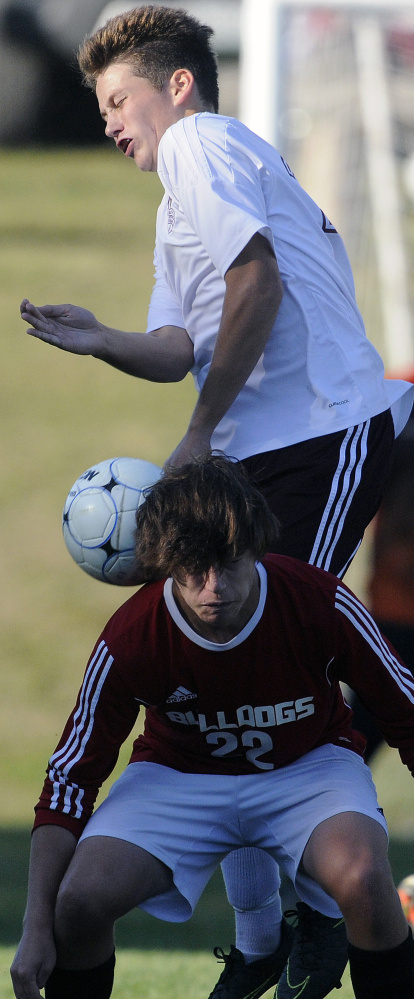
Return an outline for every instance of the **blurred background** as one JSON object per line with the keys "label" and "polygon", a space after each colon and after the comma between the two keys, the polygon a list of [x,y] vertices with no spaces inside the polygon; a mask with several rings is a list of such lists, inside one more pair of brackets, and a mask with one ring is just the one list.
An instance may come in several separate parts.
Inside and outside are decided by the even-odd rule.
{"label": "blurred background", "polygon": [[[98,0],[0,0],[0,205],[1,478],[0,549],[1,553],[0,850],[0,943],[15,944],[20,932],[32,811],[47,761],[73,703],[91,647],[106,620],[132,591],[102,584],[85,575],[70,559],[61,536],[61,510],[72,483],[91,463],[124,453],[162,464],[183,432],[195,398],[191,377],[181,385],[161,386],[138,382],[94,360],[65,355],[27,336],[19,315],[20,300],[26,296],[36,303],[71,301],[91,309],[109,326],[143,330],[152,282],[153,231],[161,189],[157,176],[140,174],[105,139],[94,96],[80,85],[75,53],[84,36],[114,13],[138,5]],[[414,3],[342,4],[277,3],[273,0],[169,0],[213,26],[219,62],[222,113],[237,116],[276,145],[301,182],[343,234],[353,265],[359,303],[371,338],[380,351],[391,376],[414,372],[413,307],[414,227]],[[391,829],[391,855],[396,881],[414,870],[413,784],[395,752],[381,745],[373,761],[373,772]],[[168,927],[145,916],[139,925],[140,941],[167,947],[228,947],[232,940],[232,923],[217,879],[188,928]],[[373,567],[373,531],[369,531],[346,581],[369,604]],[[120,939],[129,946],[137,941],[138,925],[134,914],[120,930]],[[413,496],[406,538],[412,537]],[[413,592],[413,558],[407,570]],[[128,746],[120,759],[118,770],[128,758]]]}
{"label": "blurred background", "polygon": [[[0,144],[11,146],[44,143],[101,144],[104,140],[102,125],[94,97],[81,86],[76,61],[76,52],[84,37],[119,11],[133,8],[137,3],[99,0],[0,0],[0,88],[4,102],[0,119]],[[228,113],[235,113],[237,106],[236,64],[239,51],[240,0],[194,0],[186,5],[172,1],[168,6],[185,7],[201,20],[214,24],[216,48],[222,63],[222,103]]]}

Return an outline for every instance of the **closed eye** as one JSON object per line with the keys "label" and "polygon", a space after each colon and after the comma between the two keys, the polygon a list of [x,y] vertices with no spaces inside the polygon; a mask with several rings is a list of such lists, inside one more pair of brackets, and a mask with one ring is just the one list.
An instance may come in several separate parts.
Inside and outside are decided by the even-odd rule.
{"label": "closed eye", "polygon": [[109,110],[109,112],[104,110],[103,109],[100,113],[103,120],[106,121],[111,110],[115,109],[116,110],[122,107],[123,104],[126,99],[126,94],[125,96],[117,100],[117,102],[113,101],[112,102],[112,106]]}

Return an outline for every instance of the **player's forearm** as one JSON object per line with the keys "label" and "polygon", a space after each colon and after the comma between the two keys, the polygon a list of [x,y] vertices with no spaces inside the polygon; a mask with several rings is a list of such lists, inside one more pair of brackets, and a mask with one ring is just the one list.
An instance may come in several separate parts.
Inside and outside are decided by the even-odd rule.
{"label": "player's forearm", "polygon": [[24,918],[23,934],[17,952],[10,970],[15,994],[18,999],[40,999],[39,989],[43,988],[51,973],[56,961],[56,950],[54,938],[54,920],[56,900],[60,884],[72,857],[76,846],[76,837],[66,829],[52,825],[46,825],[34,830],[32,838],[27,907]]}
{"label": "player's forearm", "polygon": [[202,429],[211,433],[226,413],[245,384],[264,351],[274,324],[283,294],[282,286],[275,258],[267,249],[259,260],[247,256],[246,263],[236,264],[226,275],[226,290],[220,327],[209,372],[198,400],[190,424],[189,431],[198,432]]}
{"label": "player's forearm", "polygon": [[28,334],[61,350],[76,354],[94,356],[134,376],[161,382],[178,381],[185,377],[193,364],[193,347],[185,329],[173,326],[165,326],[147,336],[142,333],[132,333],[110,328],[99,321],[91,311],[69,304],[36,306],[24,298],[20,308],[22,319],[29,324]]}
{"label": "player's forearm", "polygon": [[193,365],[193,348],[186,332],[175,327],[167,327],[148,335],[141,333],[133,333],[102,327],[99,344],[94,353],[95,357],[128,374],[151,381],[164,383],[182,380]]}
{"label": "player's forearm", "polygon": [[66,829],[57,825],[46,825],[35,829],[32,836],[27,903],[24,919],[24,926],[49,926],[53,920],[56,899],[60,884],[75,850],[77,841],[75,836]]}

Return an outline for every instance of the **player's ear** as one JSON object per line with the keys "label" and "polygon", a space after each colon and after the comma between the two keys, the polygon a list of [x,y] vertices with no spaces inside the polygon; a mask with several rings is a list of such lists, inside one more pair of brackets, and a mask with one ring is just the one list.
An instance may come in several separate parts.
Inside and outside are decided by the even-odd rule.
{"label": "player's ear", "polygon": [[195,81],[194,76],[190,70],[184,68],[182,69],[175,70],[170,79],[169,83],[174,102],[177,105],[181,105],[194,95],[195,86]]}

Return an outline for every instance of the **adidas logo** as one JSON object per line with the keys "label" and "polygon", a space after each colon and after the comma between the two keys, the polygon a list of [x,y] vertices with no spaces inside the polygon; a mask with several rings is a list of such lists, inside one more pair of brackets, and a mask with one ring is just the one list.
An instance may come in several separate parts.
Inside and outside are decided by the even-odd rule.
{"label": "adidas logo", "polygon": [[197,694],[191,692],[184,687],[180,685],[176,690],[169,698],[168,696],[166,703],[177,703],[182,701],[186,701],[190,699],[197,699]]}

